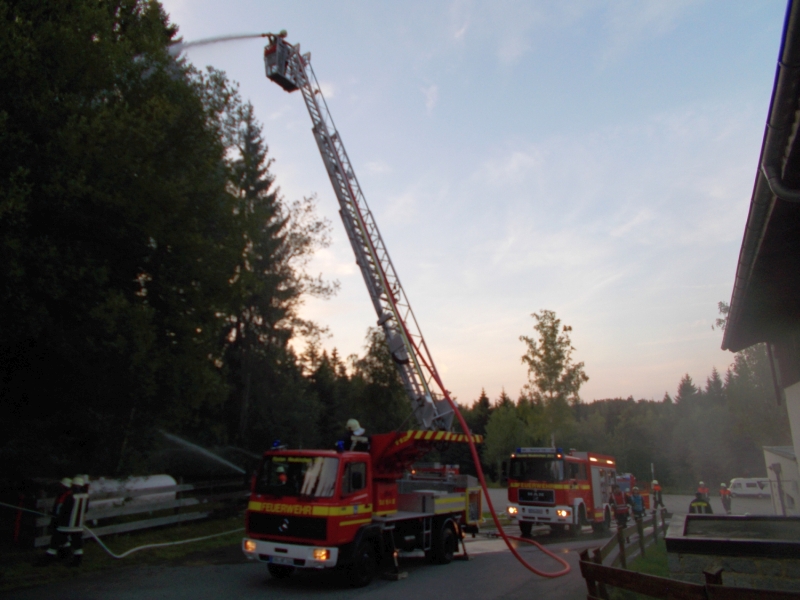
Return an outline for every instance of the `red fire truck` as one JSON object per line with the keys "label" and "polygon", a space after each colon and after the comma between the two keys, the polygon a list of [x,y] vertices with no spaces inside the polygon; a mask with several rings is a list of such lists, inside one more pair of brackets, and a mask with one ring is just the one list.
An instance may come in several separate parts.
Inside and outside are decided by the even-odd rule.
{"label": "red fire truck", "polygon": [[572,451],[565,453],[559,448],[518,448],[509,461],[503,465],[508,483],[508,515],[517,520],[523,536],[529,536],[534,525],[548,525],[554,530],[563,530],[577,535],[583,525],[591,524],[595,531],[607,530],[611,524],[612,510],[607,502],[616,476],[614,457],[587,452]]}
{"label": "red fire truck", "polygon": [[268,563],[269,572],[276,578],[288,577],[295,569],[320,569],[338,567],[346,571],[352,586],[367,585],[379,567],[398,574],[397,551],[422,550],[431,562],[445,564],[451,561],[465,532],[477,532],[482,512],[480,488],[475,477],[457,474],[453,469],[424,468],[418,478],[411,467],[414,461],[442,443],[467,441],[467,435],[440,431],[409,431],[370,436],[370,452],[280,449],[266,452],[254,479],[246,519],[247,536],[243,541],[243,551],[248,558]]}
{"label": "red fire truck", "polygon": [[301,54],[299,45],[287,44],[285,30],[278,34],[265,34],[269,41],[263,52],[267,77],[288,92],[300,91],[311,118],[313,134],[339,204],[341,217],[388,346],[421,431],[372,435],[369,452],[277,449],[266,452],[254,480],[246,520],[246,536],[241,545],[248,558],[268,562],[271,574],[282,578],[298,568],[346,567],[353,585],[367,585],[378,567],[392,559],[397,573],[397,551],[421,549],[435,562],[444,563],[451,560],[464,531],[476,531],[481,512],[481,497],[476,479],[446,471],[423,470],[419,476],[407,474],[414,462],[444,443],[469,441],[467,435],[450,432],[454,414],[449,394],[442,382],[349,159],[312,68],[309,54]]}

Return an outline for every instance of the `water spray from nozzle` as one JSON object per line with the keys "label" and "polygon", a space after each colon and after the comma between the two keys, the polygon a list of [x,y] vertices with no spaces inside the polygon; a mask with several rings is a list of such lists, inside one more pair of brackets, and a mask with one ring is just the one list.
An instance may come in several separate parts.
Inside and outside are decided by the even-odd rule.
{"label": "water spray from nozzle", "polygon": [[[197,46],[213,44],[223,42],[266,37],[273,34],[265,33],[259,34],[243,34],[220,36],[188,42],[179,41],[172,44],[168,47],[169,54],[174,57],[178,57],[182,52],[188,48]],[[286,32],[283,29],[277,36],[285,36]]]}

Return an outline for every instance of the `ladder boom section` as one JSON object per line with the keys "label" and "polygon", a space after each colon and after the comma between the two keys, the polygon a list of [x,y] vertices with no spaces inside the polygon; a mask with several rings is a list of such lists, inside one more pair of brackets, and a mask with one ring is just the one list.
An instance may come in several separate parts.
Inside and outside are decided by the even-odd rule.
{"label": "ladder boom section", "polygon": [[400,281],[373,216],[367,204],[340,136],[336,128],[310,63],[310,55],[301,56],[299,46],[291,46],[280,36],[269,36],[269,43],[265,49],[266,76],[288,91],[301,90],[312,122],[312,130],[340,207],[340,215],[378,318],[378,323],[383,329],[390,352],[412,405],[415,417],[423,428],[431,430],[450,430],[453,414],[443,395],[447,395]]}

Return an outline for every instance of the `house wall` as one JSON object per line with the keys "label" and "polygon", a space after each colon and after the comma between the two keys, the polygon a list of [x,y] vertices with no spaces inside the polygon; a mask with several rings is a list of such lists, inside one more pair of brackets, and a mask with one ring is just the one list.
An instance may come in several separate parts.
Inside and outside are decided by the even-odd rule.
{"label": "house wall", "polygon": [[[800,475],[796,461],[772,452],[764,447],[764,455],[770,481],[773,507],[777,516],[793,516],[800,515]],[[777,476],[770,466],[776,464],[781,464],[781,484],[783,495],[783,506],[778,492]]]}

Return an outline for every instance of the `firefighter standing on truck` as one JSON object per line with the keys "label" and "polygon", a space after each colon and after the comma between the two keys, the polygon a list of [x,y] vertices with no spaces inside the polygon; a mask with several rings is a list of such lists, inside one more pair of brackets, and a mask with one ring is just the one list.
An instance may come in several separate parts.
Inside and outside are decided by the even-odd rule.
{"label": "firefighter standing on truck", "polygon": [[627,524],[628,514],[629,516],[628,499],[626,495],[617,484],[613,484],[611,494],[609,500],[609,504],[612,506],[619,529],[624,529]]}
{"label": "firefighter standing on truck", "polygon": [[345,450],[354,451],[369,451],[369,439],[365,435],[365,429],[360,424],[358,420],[352,418],[348,420],[346,425],[347,433],[342,442]]}

